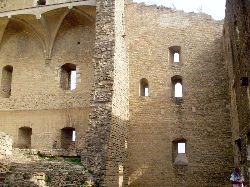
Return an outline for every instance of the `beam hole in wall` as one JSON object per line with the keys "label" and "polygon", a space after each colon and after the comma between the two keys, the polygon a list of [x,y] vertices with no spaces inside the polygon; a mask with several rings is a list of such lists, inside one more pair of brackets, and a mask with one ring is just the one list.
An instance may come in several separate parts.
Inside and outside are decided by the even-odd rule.
{"label": "beam hole in wall", "polygon": [[37,3],[37,5],[46,5],[46,0],[38,0]]}
{"label": "beam hole in wall", "polygon": [[147,96],[145,97],[149,96],[149,84],[147,79],[145,78],[144,78],[140,80],[140,96]]}
{"label": "beam hole in wall", "polygon": [[67,90],[74,90],[76,87],[76,66],[75,64],[67,63],[62,66],[61,65],[61,70],[60,85],[62,89]]}
{"label": "beam hole in wall", "polygon": [[74,149],[75,147],[76,133],[75,128],[70,127],[66,127],[66,128],[61,129],[61,148],[66,149]]}
{"label": "beam hole in wall", "polygon": [[2,71],[1,89],[1,96],[5,98],[9,98],[11,95],[11,87],[12,79],[13,67],[9,65],[8,65],[4,67]]}
{"label": "beam hole in wall", "polygon": [[169,49],[169,62],[172,64],[176,64],[174,65],[180,64],[181,60],[180,50],[181,50],[180,46],[171,46]]}
{"label": "beam hole in wall", "polygon": [[31,142],[32,128],[26,127],[21,127],[20,129],[19,127],[18,134],[18,148],[23,149],[30,149],[31,147]]}

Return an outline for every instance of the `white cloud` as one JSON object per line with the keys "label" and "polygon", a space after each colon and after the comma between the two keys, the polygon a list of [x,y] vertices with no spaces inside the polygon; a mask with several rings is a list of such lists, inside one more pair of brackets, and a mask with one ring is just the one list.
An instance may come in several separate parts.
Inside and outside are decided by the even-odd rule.
{"label": "white cloud", "polygon": [[224,19],[225,15],[225,6],[226,0],[134,0],[134,2],[145,2],[146,4],[153,5],[153,4],[166,6],[167,7],[176,7],[177,10],[183,10],[186,12],[200,12],[198,11],[202,9],[202,12],[206,13],[210,15],[215,19],[218,20]]}

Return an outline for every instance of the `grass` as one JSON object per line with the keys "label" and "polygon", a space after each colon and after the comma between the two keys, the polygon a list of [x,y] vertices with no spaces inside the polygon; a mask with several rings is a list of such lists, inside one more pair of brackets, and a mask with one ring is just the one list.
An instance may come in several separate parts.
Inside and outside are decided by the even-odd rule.
{"label": "grass", "polygon": [[79,157],[67,157],[69,158],[65,157],[64,158],[63,157],[64,161],[74,163],[78,165],[83,166],[81,162],[81,158]]}

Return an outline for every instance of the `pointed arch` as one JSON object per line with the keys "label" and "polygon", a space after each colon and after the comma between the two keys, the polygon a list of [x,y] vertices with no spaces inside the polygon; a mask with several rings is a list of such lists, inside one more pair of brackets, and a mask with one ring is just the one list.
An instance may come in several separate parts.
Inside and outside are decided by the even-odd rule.
{"label": "pointed arch", "polygon": [[12,17],[9,19],[15,22],[18,22],[24,25],[25,26],[34,34],[35,38],[36,38],[40,41],[42,45],[44,50],[46,50],[46,46],[45,41],[38,31],[34,28],[31,24],[24,20],[16,17]]}

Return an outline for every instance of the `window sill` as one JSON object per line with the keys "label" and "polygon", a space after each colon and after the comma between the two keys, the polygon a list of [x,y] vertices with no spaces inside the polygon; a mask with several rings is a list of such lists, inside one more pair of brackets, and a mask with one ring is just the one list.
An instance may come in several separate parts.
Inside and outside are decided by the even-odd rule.
{"label": "window sill", "polygon": [[175,166],[187,166],[188,165],[188,161],[185,153],[179,153],[176,158],[173,164]]}

